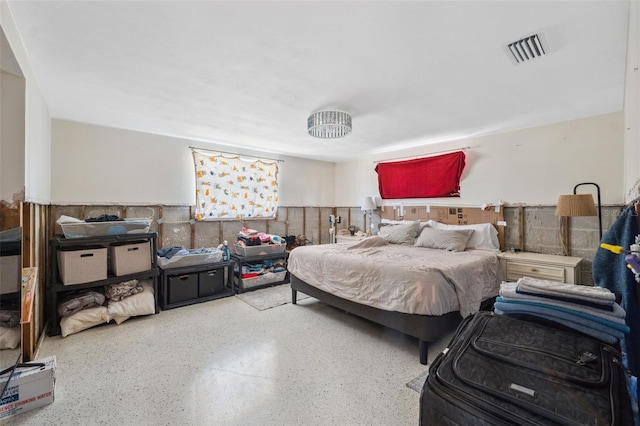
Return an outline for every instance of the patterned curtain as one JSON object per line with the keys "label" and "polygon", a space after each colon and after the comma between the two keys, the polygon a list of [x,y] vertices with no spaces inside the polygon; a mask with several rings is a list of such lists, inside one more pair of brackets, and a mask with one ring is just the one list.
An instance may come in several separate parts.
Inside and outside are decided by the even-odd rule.
{"label": "patterned curtain", "polygon": [[193,151],[196,179],[196,209],[195,216],[196,220],[219,219],[274,218],[276,214],[279,200],[278,189],[278,166],[277,162],[250,161],[235,157],[230,158],[219,155],[210,155],[199,152]]}

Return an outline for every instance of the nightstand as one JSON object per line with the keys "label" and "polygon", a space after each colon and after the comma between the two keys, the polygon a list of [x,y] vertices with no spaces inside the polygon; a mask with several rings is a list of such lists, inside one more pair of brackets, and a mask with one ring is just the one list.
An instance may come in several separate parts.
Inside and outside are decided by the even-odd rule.
{"label": "nightstand", "polygon": [[499,255],[504,281],[514,282],[525,276],[540,279],[564,283],[580,284],[579,266],[582,258],[576,257],[523,252],[504,252]]}
{"label": "nightstand", "polygon": [[367,237],[365,236],[367,235],[353,235],[353,236],[348,234],[344,235],[345,234],[337,234],[336,237],[336,242],[338,243],[351,242],[357,242],[362,240]]}

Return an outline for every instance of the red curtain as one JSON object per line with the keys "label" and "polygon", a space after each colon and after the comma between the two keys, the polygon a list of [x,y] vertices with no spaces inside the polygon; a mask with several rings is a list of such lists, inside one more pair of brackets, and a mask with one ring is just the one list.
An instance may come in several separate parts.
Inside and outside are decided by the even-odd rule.
{"label": "red curtain", "polygon": [[396,162],[380,163],[375,168],[378,175],[379,191],[382,199],[423,198],[460,197],[460,178],[465,165],[465,155],[463,151],[452,153],[424,158]]}

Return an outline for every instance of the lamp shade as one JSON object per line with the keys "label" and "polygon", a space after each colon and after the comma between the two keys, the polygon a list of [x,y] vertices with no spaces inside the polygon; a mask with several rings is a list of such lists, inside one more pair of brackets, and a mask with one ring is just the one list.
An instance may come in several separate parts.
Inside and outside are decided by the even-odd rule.
{"label": "lamp shade", "polygon": [[368,211],[375,210],[376,206],[375,197],[371,196],[368,196],[364,198],[361,208],[362,211]]}
{"label": "lamp shade", "polygon": [[570,195],[560,195],[558,201],[555,213],[556,216],[570,217],[581,216],[597,216],[598,214],[593,198],[592,194],[572,194]]}

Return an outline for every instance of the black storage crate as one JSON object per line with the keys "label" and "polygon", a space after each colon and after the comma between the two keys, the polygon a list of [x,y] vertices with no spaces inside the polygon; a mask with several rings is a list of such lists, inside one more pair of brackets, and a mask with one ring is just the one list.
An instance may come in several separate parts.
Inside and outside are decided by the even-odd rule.
{"label": "black storage crate", "polygon": [[223,292],[225,290],[224,269],[213,269],[208,271],[199,273],[199,282],[198,297],[204,297],[212,295]]}
{"label": "black storage crate", "polygon": [[229,261],[172,268],[160,269],[161,281],[160,285],[161,305],[162,309],[170,309],[191,304],[198,303],[234,295],[233,274],[233,268],[234,262]]}
{"label": "black storage crate", "polygon": [[193,274],[189,275],[182,275],[169,277],[168,282],[168,303],[170,304],[177,303],[192,299],[196,299],[198,296],[198,276]]}

